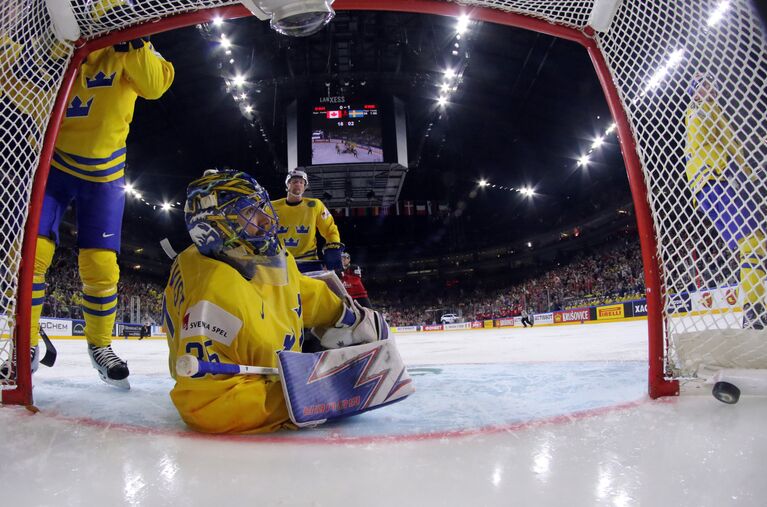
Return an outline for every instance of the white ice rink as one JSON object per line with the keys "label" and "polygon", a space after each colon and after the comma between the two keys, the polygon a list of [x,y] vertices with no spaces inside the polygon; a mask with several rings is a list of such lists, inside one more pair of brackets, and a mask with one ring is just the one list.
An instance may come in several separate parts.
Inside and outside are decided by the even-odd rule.
{"label": "white ice rink", "polygon": [[209,436],[191,433],[180,420],[167,395],[172,385],[168,374],[164,340],[115,340],[115,350],[130,362],[132,390],[124,393],[101,383],[89,362],[84,341],[58,340],[59,358],[55,368],[41,367],[35,378],[35,400],[39,414],[17,407],[0,408],[0,499],[3,506],[77,505],[208,506],[242,505],[263,506],[487,506],[692,506],[767,506],[767,435],[767,398],[743,396],[737,405],[724,405],[706,393],[652,401],[646,395],[646,322],[396,335],[418,392],[400,403],[320,428],[262,436]]}

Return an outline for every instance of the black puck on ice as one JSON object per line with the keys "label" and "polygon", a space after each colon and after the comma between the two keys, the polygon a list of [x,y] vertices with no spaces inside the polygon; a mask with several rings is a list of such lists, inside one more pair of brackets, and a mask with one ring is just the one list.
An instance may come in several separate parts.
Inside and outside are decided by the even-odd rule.
{"label": "black puck on ice", "polygon": [[732,384],[724,381],[715,382],[712,392],[713,396],[718,400],[724,403],[730,404],[734,404],[738,402],[741,393],[739,388]]}

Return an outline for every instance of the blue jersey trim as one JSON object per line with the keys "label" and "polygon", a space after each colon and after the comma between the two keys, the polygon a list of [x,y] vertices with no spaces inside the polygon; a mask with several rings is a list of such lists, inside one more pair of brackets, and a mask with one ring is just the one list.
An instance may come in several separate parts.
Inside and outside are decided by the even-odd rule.
{"label": "blue jersey trim", "polygon": [[109,176],[123,170],[125,165],[124,161],[112,167],[107,169],[90,171],[81,169],[71,165],[66,162],[56,153],[54,153],[53,160],[67,169],[84,176],[101,177]]}
{"label": "blue jersey trim", "polygon": [[127,147],[124,147],[117,150],[107,157],[105,158],[93,158],[76,155],[61,151],[60,152],[73,160],[78,163],[86,165],[98,165],[106,163],[111,161],[125,154],[127,150]]}

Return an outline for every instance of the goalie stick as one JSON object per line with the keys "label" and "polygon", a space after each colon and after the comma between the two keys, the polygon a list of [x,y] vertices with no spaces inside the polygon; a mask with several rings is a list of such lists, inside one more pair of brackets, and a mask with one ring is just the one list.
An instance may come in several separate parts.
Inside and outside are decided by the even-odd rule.
{"label": "goalie stick", "polygon": [[277,368],[211,362],[200,360],[194,356],[186,354],[179,357],[176,362],[176,373],[181,376],[187,377],[191,377],[195,375],[214,374],[230,374],[253,375],[279,375]]}

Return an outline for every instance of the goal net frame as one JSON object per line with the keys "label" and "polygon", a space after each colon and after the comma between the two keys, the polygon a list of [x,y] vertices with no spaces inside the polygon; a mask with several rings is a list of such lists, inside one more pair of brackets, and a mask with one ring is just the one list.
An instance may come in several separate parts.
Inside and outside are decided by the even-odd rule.
{"label": "goal net frame", "polygon": [[[467,13],[474,20],[521,28],[575,42],[584,47],[592,62],[617,128],[618,137],[625,164],[636,215],[647,290],[649,368],[648,373],[648,392],[652,398],[679,394],[679,384],[669,370],[667,349],[669,322],[667,289],[662,282],[664,266],[659,250],[657,230],[662,225],[652,212],[653,198],[637,145],[636,125],[631,122],[624,106],[628,99],[625,91],[615,85],[614,62],[604,53],[607,37],[631,37],[628,33],[595,32],[589,25],[589,17],[594,4],[610,4],[612,0],[553,0],[547,3],[536,0],[513,0],[467,1],[460,4],[431,0],[338,0],[332,5],[336,11],[352,10],[391,11],[430,14],[456,17]],[[67,96],[77,75],[79,64],[90,52],[122,41],[211,21],[215,18],[233,19],[252,15],[246,8],[233,1],[221,0],[175,0],[167,4],[189,5],[166,17],[146,19],[130,27],[131,19],[122,20],[122,26],[105,25],[102,30],[89,33],[71,45],[71,55],[52,106],[29,195],[28,215],[25,221],[16,289],[15,322],[6,331],[13,333],[16,382],[2,391],[2,403],[29,405],[33,402],[29,354],[15,352],[29,350],[30,319],[35,243],[45,187],[57,131],[65,112]],[[662,9],[657,1],[642,2],[639,7],[618,1],[620,16],[623,9]],[[161,5],[160,0],[141,0],[137,2]],[[648,64],[659,61],[656,55]],[[666,3],[663,8],[673,11]]]}

